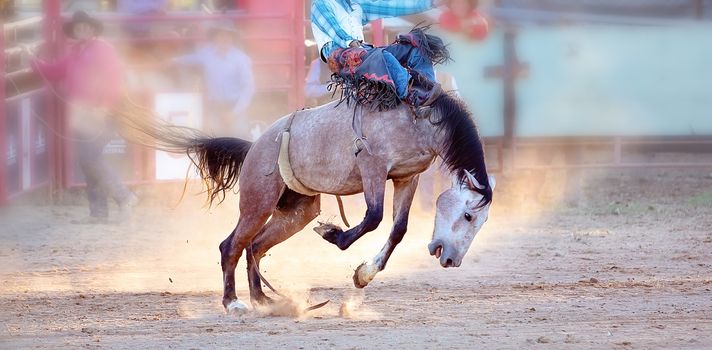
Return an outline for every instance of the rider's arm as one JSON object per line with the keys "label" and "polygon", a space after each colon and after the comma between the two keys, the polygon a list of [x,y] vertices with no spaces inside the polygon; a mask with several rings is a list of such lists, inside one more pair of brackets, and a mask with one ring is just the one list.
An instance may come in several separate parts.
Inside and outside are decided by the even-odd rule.
{"label": "rider's arm", "polygon": [[340,47],[345,48],[349,47],[350,42],[356,39],[343,29],[342,23],[343,19],[338,18],[330,1],[326,0],[312,0],[311,20],[312,24],[329,37]]}
{"label": "rider's arm", "polygon": [[409,15],[424,12],[433,8],[437,5],[437,1],[431,0],[357,0],[364,12],[364,22],[366,23],[380,18],[397,17]]}

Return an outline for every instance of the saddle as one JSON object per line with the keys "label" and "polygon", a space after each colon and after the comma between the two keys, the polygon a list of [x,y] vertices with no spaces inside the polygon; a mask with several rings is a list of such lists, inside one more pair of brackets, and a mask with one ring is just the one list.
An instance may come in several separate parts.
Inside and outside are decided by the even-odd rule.
{"label": "saddle", "polygon": [[[442,91],[438,83],[429,79],[420,72],[408,66],[408,61],[414,50],[418,50],[422,57],[426,57],[434,64],[440,64],[449,60],[449,52],[439,37],[425,33],[430,27],[418,27],[406,34],[399,35],[394,43],[384,47],[376,47],[366,44],[361,47],[335,50],[329,57],[328,62],[330,69],[333,73],[330,84],[330,91],[340,87],[341,94],[340,100],[381,111],[390,110],[399,106],[401,102],[405,102],[415,108],[427,106],[435,100]],[[408,86],[408,95],[404,100],[400,99],[396,91],[396,84],[393,79],[387,61],[386,52],[397,59],[401,66],[408,70],[411,76]]]}

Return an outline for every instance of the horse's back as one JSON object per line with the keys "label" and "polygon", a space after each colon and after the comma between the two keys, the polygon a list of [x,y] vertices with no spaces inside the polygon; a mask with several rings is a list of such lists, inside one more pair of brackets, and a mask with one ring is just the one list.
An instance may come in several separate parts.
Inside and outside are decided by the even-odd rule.
{"label": "horse's back", "polygon": [[[289,124],[290,117],[286,117],[282,129],[289,128],[291,136],[290,149],[290,160],[295,176],[307,187],[319,192],[347,194],[360,192],[362,188],[360,173],[356,166],[356,154],[360,152],[369,152],[382,159],[391,172],[390,167],[405,169],[405,173],[425,170],[433,156],[426,151],[426,146],[422,139],[423,131],[415,121],[414,116],[406,106],[383,112],[367,110],[355,111],[354,106],[343,103],[333,102],[322,106],[297,112]],[[364,142],[356,141],[360,132],[365,138]],[[397,169],[394,176],[399,177],[401,173]],[[409,163],[418,163],[414,167]]]}
{"label": "horse's back", "polygon": [[347,192],[360,192],[360,179],[354,174],[355,158],[354,134],[352,126],[353,109],[343,103],[333,102],[322,106],[297,112],[290,128],[291,139],[290,148],[290,161],[296,177],[306,186],[317,191],[328,193],[342,192],[344,186],[349,188]]}

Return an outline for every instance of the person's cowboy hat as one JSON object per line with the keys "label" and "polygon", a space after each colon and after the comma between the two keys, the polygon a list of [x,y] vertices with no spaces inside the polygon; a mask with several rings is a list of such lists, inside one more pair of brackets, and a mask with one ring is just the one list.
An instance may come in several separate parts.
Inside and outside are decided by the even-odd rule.
{"label": "person's cowboy hat", "polygon": [[103,30],[103,25],[100,21],[90,16],[87,12],[79,10],[75,12],[72,17],[71,21],[64,23],[63,28],[65,35],[71,38],[75,38],[74,28],[77,24],[84,23],[92,26],[95,31],[96,35],[100,35]]}

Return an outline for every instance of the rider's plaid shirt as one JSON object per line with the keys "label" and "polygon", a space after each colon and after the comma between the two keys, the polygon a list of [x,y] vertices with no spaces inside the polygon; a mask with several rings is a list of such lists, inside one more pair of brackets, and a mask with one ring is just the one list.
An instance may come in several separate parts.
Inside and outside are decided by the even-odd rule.
{"label": "rider's plaid shirt", "polygon": [[334,48],[339,47],[346,48],[352,40],[363,40],[362,26],[371,21],[381,18],[403,16],[426,11],[432,8],[432,0],[313,0],[311,18],[312,28],[321,53],[322,47],[326,47],[325,52],[326,56]]}

